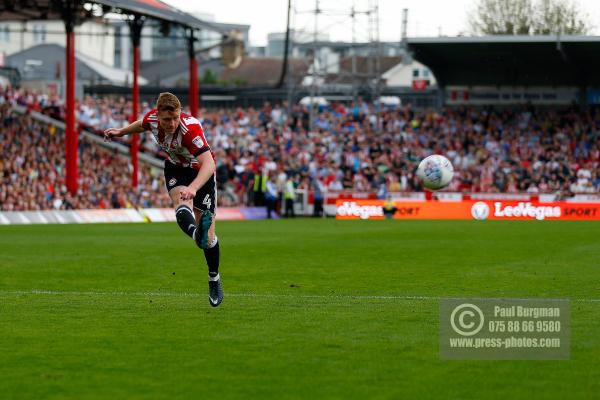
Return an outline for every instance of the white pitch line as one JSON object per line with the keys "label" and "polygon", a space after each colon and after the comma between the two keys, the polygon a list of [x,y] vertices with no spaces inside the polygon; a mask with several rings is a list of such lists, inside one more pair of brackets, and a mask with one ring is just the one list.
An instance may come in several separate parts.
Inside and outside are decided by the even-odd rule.
{"label": "white pitch line", "polygon": [[[379,295],[314,295],[292,294],[270,294],[248,293],[226,293],[226,297],[244,297],[267,298],[305,298],[328,299],[346,299],[369,300],[408,300],[437,301],[443,299],[464,299],[462,297],[416,296]],[[187,292],[131,292],[113,291],[109,292],[91,291],[55,291],[49,290],[9,291],[0,290],[0,295],[54,295],[77,296],[142,296],[165,297],[202,297],[206,294]],[[594,299],[579,298],[570,300],[576,302],[593,303],[600,302],[600,299]],[[507,300],[539,300],[535,298],[504,298]],[[465,298],[486,300],[490,298],[474,298],[466,297]],[[566,300],[564,299],[538,299],[541,300]]]}
{"label": "white pitch line", "polygon": [[[111,292],[87,291],[63,291],[41,290],[19,291],[0,291],[0,295],[61,295],[84,296],[144,296],[167,297],[197,297],[204,296],[204,294],[185,292],[121,292],[117,291]],[[417,296],[388,296],[354,295],[305,295],[283,294],[268,294],[246,293],[225,293],[229,297],[246,297],[269,298],[329,298],[333,299],[337,298],[346,299],[380,299],[403,300],[439,300],[439,297]]]}

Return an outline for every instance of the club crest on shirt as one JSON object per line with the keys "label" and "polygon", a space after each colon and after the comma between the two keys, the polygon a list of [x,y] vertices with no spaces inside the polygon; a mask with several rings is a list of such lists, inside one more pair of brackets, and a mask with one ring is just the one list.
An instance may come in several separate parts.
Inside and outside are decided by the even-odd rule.
{"label": "club crest on shirt", "polygon": [[174,186],[177,182],[176,178],[173,178],[169,180],[168,185],[170,186]]}

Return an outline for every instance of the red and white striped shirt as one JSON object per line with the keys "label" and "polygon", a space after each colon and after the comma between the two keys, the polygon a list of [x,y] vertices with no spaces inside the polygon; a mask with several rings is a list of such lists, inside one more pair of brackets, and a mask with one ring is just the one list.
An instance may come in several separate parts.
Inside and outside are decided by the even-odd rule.
{"label": "red and white striped shirt", "polygon": [[191,115],[183,113],[180,114],[180,123],[173,134],[166,133],[160,125],[158,118],[156,109],[153,109],[145,114],[142,121],[143,128],[152,132],[154,138],[162,150],[167,154],[170,161],[175,164],[185,167],[190,167],[199,170],[201,165],[196,158],[201,154],[210,150],[210,148],[204,134],[203,129],[199,121]]}

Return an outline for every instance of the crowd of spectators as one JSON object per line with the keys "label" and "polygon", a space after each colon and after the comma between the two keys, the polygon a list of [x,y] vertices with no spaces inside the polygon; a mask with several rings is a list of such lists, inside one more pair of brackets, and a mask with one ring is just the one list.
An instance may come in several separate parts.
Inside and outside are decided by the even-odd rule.
{"label": "crowd of spectators", "polygon": [[[470,108],[448,108],[440,110],[413,110],[410,105],[379,109],[375,105],[361,101],[348,105],[339,103],[319,108],[311,117],[309,108],[301,105],[273,104],[266,103],[261,107],[201,110],[200,119],[217,161],[217,178],[220,189],[219,205],[238,205],[252,203],[257,176],[274,177],[281,193],[292,179],[296,187],[329,192],[346,190],[377,193],[383,199],[391,192],[406,192],[423,190],[414,173],[419,161],[432,153],[443,154],[451,160],[455,169],[455,178],[446,190],[455,192],[556,193],[566,196],[576,193],[599,194],[600,185],[600,109],[593,107],[580,110],[575,107],[551,108],[522,107],[495,109],[490,107]],[[95,183],[83,188],[75,206],[98,207],[103,198],[109,204],[114,192],[135,206],[147,204],[161,205],[168,201],[158,178],[144,168],[141,192],[128,189],[129,173],[127,161],[113,156],[109,152],[83,142],[81,157],[83,163],[93,176],[80,178]],[[47,144],[62,150],[59,137],[50,135],[49,129],[31,121],[19,128],[20,135],[12,132],[5,119],[1,139],[4,154],[11,155],[4,166],[4,179],[0,201],[6,189],[7,176],[18,181],[8,182],[15,187],[26,182],[31,189],[30,160],[21,165],[14,160],[21,152],[35,159],[34,151],[25,149]],[[98,132],[110,127],[120,127],[127,123],[130,103],[123,98],[94,98],[87,95],[77,106],[78,121],[81,125]],[[18,91],[0,94],[0,103],[12,102],[61,117],[63,105],[59,98]],[[59,153],[41,163],[55,171],[57,183],[61,178],[63,158]],[[27,209],[45,198],[37,207],[48,208],[48,194],[40,185],[35,198],[28,198]],[[144,151],[159,154],[149,134],[142,141]],[[111,171],[106,168],[106,158],[113,158]],[[142,112],[148,111],[151,105],[143,103]],[[14,141],[16,136],[25,144],[17,145]],[[7,174],[6,164],[13,166]]]}
{"label": "crowd of spectators", "polygon": [[375,191],[382,199],[390,192],[406,192],[423,190],[414,173],[419,161],[430,154],[443,154],[451,160],[455,169],[455,178],[446,190],[456,192],[557,193],[566,196],[576,193],[598,193],[600,184],[600,111],[591,108],[581,112],[571,108],[559,111],[526,109],[496,111],[490,108],[413,111],[410,106],[377,111],[372,104],[360,103],[353,106],[336,105],[320,111],[315,117],[313,130],[309,128],[310,112],[302,106],[293,106],[288,117],[287,107],[266,104],[260,109],[222,110],[202,113],[203,125],[208,134],[219,163],[218,171],[219,181],[231,181],[237,196],[243,196],[252,175],[263,167],[277,175],[280,187],[290,174],[297,177],[297,183],[310,189],[321,183],[329,190]]}
{"label": "crowd of spectators", "polygon": [[68,193],[65,182],[65,164],[64,133],[54,126],[37,122],[29,116],[13,113],[8,105],[0,105],[0,150],[3,156],[0,160],[0,211],[13,211],[55,209],[125,208],[132,207],[166,207],[171,205],[163,185],[161,170],[144,165],[140,166],[139,183],[137,190],[131,187],[131,168],[127,158],[92,143],[84,138],[79,139],[78,190],[74,195]]}

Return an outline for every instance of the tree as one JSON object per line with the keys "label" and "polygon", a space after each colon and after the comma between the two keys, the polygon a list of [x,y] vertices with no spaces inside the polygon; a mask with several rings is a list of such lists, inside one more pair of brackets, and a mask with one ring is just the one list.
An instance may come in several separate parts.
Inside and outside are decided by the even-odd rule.
{"label": "tree", "polygon": [[589,28],[586,16],[582,13],[577,3],[568,1],[546,0],[540,0],[534,27],[536,34],[555,34],[559,33],[566,34],[588,34]]}
{"label": "tree", "polygon": [[216,84],[218,83],[218,79],[216,74],[211,69],[207,68],[204,72],[204,75],[202,79],[202,83],[205,84]]}
{"label": "tree", "polygon": [[526,35],[531,33],[533,9],[532,0],[479,0],[474,12],[469,16],[471,28],[476,34],[496,35],[500,35],[504,34],[511,35],[517,34]]}
{"label": "tree", "polygon": [[474,10],[469,16],[469,22],[472,32],[476,34],[495,35],[524,35],[573,34],[586,34],[590,28],[586,15],[581,10],[577,2],[572,0],[479,0]]}

